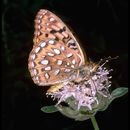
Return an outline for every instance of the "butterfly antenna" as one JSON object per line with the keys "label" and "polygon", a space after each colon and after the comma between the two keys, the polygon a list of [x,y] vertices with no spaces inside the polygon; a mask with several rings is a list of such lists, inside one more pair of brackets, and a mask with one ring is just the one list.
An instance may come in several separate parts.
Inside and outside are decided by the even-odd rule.
{"label": "butterfly antenna", "polygon": [[117,59],[119,56],[113,57],[110,56],[106,58],[100,60],[97,65],[99,66],[101,64],[100,68],[101,67],[105,65],[105,64],[111,60]]}

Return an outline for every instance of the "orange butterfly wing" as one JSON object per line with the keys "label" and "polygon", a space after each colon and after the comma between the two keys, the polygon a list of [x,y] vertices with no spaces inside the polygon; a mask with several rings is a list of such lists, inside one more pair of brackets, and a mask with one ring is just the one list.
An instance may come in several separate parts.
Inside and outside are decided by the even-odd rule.
{"label": "orange butterfly wing", "polygon": [[78,42],[69,29],[56,15],[51,12],[50,11],[41,9],[38,13],[35,20],[34,46],[29,56],[29,63],[28,65],[30,73],[34,82],[39,85],[44,86],[48,85],[52,85],[66,81],[75,79],[77,75],[77,71],[79,67],[85,65],[85,56]]}

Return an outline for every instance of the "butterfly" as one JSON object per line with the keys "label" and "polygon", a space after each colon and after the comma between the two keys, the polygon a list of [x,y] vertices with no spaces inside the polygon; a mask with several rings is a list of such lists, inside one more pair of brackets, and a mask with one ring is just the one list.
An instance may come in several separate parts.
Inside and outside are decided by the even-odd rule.
{"label": "butterfly", "polygon": [[[84,73],[86,73],[89,71],[84,71],[84,68],[88,68],[88,61],[84,50],[79,42],[72,32],[62,20],[57,16],[53,13],[48,10],[44,9],[42,9],[37,13],[35,21],[35,27],[34,38],[33,40],[34,44],[32,49],[29,55],[28,63],[28,67],[32,78],[35,84],[39,85],[40,86],[51,86],[53,87],[49,89],[51,93],[55,91],[63,86],[62,84],[66,82],[73,81],[77,82],[81,80],[82,80]],[[92,63],[92,68],[93,70],[94,66]]]}

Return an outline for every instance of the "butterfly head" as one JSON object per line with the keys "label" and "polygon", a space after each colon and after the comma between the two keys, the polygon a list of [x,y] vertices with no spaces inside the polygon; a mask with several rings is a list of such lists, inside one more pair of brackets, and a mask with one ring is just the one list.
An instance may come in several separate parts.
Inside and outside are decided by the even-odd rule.
{"label": "butterfly head", "polygon": [[107,69],[103,66],[108,62],[110,61],[108,60],[116,59],[119,57],[118,56],[114,57],[113,58],[111,57],[107,57],[109,58],[102,59],[97,63],[95,63],[91,61],[86,64],[86,65],[79,67],[78,72],[77,79],[76,77],[75,82],[79,83],[80,82],[85,81],[83,80],[88,80],[92,77],[99,71],[104,70],[102,69]]}

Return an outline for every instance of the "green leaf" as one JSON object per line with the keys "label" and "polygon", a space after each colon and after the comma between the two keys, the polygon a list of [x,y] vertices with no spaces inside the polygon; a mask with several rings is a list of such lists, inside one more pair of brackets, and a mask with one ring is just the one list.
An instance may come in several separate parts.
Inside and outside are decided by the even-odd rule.
{"label": "green leaf", "polygon": [[58,111],[58,109],[53,105],[49,106],[45,106],[41,108],[41,112],[42,111],[46,113],[53,113]]}
{"label": "green leaf", "polygon": [[69,118],[74,119],[77,121],[83,121],[88,119],[92,116],[96,114],[96,112],[94,111],[89,111],[85,112],[87,111],[83,112],[85,111],[75,110],[70,107],[63,106],[61,105],[57,105],[57,109],[58,109],[60,113]]}
{"label": "green leaf", "polygon": [[112,91],[111,96],[111,101],[113,101],[115,99],[120,97],[124,95],[128,92],[128,88],[124,87],[119,87],[121,88],[118,88]]}

